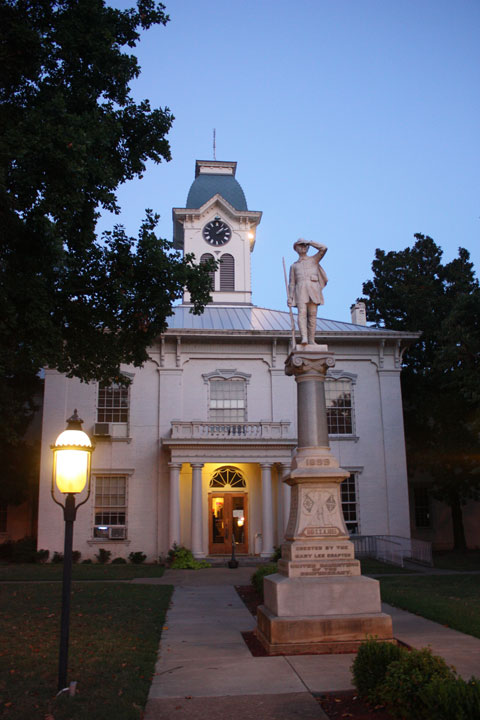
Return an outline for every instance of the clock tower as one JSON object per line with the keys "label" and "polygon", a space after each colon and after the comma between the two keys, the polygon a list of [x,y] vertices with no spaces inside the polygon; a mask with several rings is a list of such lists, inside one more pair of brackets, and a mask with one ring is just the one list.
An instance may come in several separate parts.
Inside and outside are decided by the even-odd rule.
{"label": "clock tower", "polygon": [[[251,304],[251,266],[250,255],[254,248],[257,225],[260,223],[262,212],[248,210],[244,192],[235,177],[237,162],[208,161],[196,160],[195,177],[188,194],[186,208],[173,208],[174,240],[174,248],[181,249],[185,254],[194,253],[197,262],[213,258],[220,262],[219,268],[212,276],[212,303],[225,305],[238,304]],[[184,304],[190,301],[189,292],[184,292]]]}

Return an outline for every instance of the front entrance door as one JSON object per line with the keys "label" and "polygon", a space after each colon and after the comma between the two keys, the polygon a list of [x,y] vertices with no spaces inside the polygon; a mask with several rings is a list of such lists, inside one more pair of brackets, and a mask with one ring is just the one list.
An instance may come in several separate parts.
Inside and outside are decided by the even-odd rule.
{"label": "front entrance door", "polygon": [[232,550],[232,533],[235,540],[237,553],[248,553],[247,497],[247,493],[209,493],[209,554],[230,554]]}

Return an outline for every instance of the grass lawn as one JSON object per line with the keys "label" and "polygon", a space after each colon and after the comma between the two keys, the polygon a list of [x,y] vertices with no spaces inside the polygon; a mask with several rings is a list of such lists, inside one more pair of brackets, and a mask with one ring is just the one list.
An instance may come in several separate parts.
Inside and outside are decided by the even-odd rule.
{"label": "grass lawn", "polygon": [[373,558],[368,557],[366,558],[361,558],[361,570],[362,574],[369,575],[392,574],[413,573],[414,571],[380,561]]}
{"label": "grass lawn", "polygon": [[457,553],[452,551],[448,552],[435,552],[433,558],[435,568],[444,569],[448,569],[460,571],[480,571],[480,551],[476,550],[471,550],[464,553]]}
{"label": "grass lawn", "polygon": [[[104,564],[94,564],[74,564],[72,570],[72,576],[74,580],[127,580],[139,577],[161,577],[165,571],[161,565],[145,564]],[[46,564],[31,564],[8,564],[0,565],[0,580],[21,581],[36,580],[61,580],[63,572],[63,563],[57,564],[50,563]]]}
{"label": "grass lawn", "polygon": [[415,577],[385,577],[380,580],[382,600],[397,607],[407,610],[444,625],[476,637],[480,639],[480,575],[443,575],[431,576],[419,575]]}
{"label": "grass lawn", "polygon": [[137,720],[141,718],[152,678],[159,640],[172,589],[168,586],[109,583],[73,583],[72,590],[68,681],[78,681],[77,694],[73,698],[62,696],[56,699],[61,593],[61,583],[17,583],[0,585],[0,716],[13,720],[105,720]]}

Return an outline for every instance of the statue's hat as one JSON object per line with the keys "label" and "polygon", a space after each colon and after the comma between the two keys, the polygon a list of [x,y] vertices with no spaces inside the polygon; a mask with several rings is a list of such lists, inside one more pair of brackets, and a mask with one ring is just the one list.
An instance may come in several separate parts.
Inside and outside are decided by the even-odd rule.
{"label": "statue's hat", "polygon": [[297,246],[300,245],[306,245],[310,244],[305,240],[301,238],[294,243],[293,247],[296,251]]}

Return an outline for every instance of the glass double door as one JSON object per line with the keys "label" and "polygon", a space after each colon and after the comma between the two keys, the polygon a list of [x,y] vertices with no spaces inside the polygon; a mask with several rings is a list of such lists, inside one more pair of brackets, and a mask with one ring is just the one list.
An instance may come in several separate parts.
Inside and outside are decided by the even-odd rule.
{"label": "glass double door", "polygon": [[248,553],[247,498],[247,493],[209,493],[209,554],[230,554],[232,550],[232,537],[235,541],[235,548],[237,553]]}

